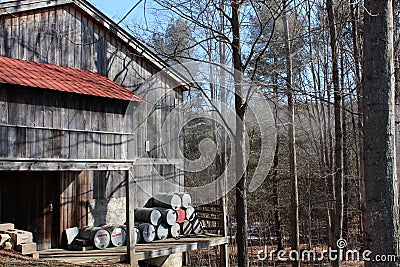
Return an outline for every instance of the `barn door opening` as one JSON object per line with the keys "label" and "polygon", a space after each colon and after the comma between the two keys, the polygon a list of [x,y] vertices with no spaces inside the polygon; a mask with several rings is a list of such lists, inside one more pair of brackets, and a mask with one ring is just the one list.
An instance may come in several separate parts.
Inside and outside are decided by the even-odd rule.
{"label": "barn door opening", "polygon": [[27,230],[33,233],[34,239],[38,246],[38,250],[47,249],[57,247],[59,239],[59,172],[48,172],[0,171],[0,186],[1,190],[0,203],[1,208],[0,221],[9,222],[14,223],[16,228],[23,230]]}

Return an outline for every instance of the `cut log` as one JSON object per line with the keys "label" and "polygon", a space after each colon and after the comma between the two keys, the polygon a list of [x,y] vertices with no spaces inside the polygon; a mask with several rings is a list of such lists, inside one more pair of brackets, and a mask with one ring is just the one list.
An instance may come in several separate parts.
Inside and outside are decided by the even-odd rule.
{"label": "cut log", "polygon": [[100,249],[104,249],[108,247],[110,243],[110,235],[108,231],[100,227],[96,227],[88,226],[81,229],[80,229],[79,233],[79,237],[83,239],[88,239],[94,247]]}
{"label": "cut log", "polygon": [[126,233],[125,229],[111,225],[104,225],[106,226],[102,226],[102,228],[108,231],[110,235],[111,246],[112,245],[118,247],[124,245],[126,242],[127,236],[126,238]]}
{"label": "cut log", "polygon": [[15,229],[14,224],[12,223],[0,223],[0,232],[4,232],[8,230],[12,230]]}
{"label": "cut log", "polygon": [[178,223],[182,223],[184,222],[186,218],[186,214],[185,210],[181,208],[182,209],[178,209],[176,212],[177,214],[177,218],[176,222]]}
{"label": "cut log", "polygon": [[156,230],[156,234],[158,239],[163,240],[167,238],[169,233],[168,225],[167,225],[163,223],[159,225]]}
{"label": "cut log", "polygon": [[16,246],[16,251],[20,252],[21,254],[26,255],[31,254],[37,252],[37,244],[35,243],[30,243],[28,244],[20,244]]}
{"label": "cut log", "polygon": [[186,208],[192,205],[192,200],[190,194],[183,192],[178,192],[174,194],[178,195],[181,199],[181,206],[185,208]]}
{"label": "cut log", "polygon": [[170,225],[170,226],[175,224],[177,220],[177,214],[175,210],[168,208],[156,207],[156,209],[160,211],[162,215],[162,221],[168,225]]}
{"label": "cut log", "polygon": [[148,223],[141,223],[140,225],[139,223],[137,227],[140,231],[141,235],[144,242],[151,242],[155,239],[156,233],[155,227],[152,224]]}
{"label": "cut log", "polygon": [[154,196],[154,206],[157,206],[167,208],[171,208],[175,210],[177,210],[182,207],[181,206],[182,204],[181,197],[173,193],[161,193]]}
{"label": "cut log", "polygon": [[159,225],[162,221],[162,217],[161,213],[158,209],[152,208],[136,208],[134,211],[135,217],[135,221],[140,222],[150,223],[155,226]]}
{"label": "cut log", "polygon": [[193,221],[195,219],[195,215],[196,216],[194,207],[190,206],[186,208],[186,219],[190,221]]}
{"label": "cut log", "polygon": [[187,235],[192,233],[192,224],[189,220],[185,220],[181,225],[181,233]]}
{"label": "cut log", "polygon": [[5,233],[9,235],[10,235],[11,241],[15,246],[22,244],[28,244],[33,242],[33,235],[31,232],[19,230],[18,229],[15,229],[11,230],[7,230]]}
{"label": "cut log", "polygon": [[181,228],[179,224],[177,222],[176,224],[172,225],[169,230],[170,230],[170,236],[174,238],[178,238],[180,234],[180,228]]}

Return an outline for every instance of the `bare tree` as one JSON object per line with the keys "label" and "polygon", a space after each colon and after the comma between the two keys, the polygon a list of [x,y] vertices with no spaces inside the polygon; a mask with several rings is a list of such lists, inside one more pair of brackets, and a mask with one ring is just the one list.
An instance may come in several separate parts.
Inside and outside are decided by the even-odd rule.
{"label": "bare tree", "polygon": [[[290,203],[290,223],[291,245],[291,250],[299,251],[300,244],[299,223],[299,199],[298,184],[296,148],[295,119],[295,115],[294,100],[292,86],[293,73],[292,66],[292,48],[289,30],[289,25],[287,15],[289,6],[286,5],[286,1],[283,1],[285,10],[282,15],[283,25],[284,30],[285,50],[286,72],[286,88],[288,116],[288,135],[289,155],[290,177],[291,198]],[[293,267],[300,266],[300,262],[296,259],[292,264]]]}
{"label": "bare tree", "polygon": [[[363,93],[364,101],[363,105],[364,135],[364,165],[366,206],[365,225],[367,244],[368,249],[372,251],[371,257],[378,255],[392,255],[399,256],[399,220],[398,185],[396,169],[395,140],[395,88],[394,65],[394,49],[393,4],[392,0],[381,1],[365,0],[364,23],[363,86]],[[398,257],[395,262],[384,262],[384,266],[398,266]],[[379,266],[375,261],[369,261],[366,266]]]}

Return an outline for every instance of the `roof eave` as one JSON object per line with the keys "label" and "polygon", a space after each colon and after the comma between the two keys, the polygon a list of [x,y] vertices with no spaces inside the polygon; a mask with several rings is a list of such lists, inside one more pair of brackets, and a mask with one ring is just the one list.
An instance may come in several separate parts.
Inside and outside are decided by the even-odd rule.
{"label": "roof eave", "polygon": [[9,1],[0,3],[0,15],[6,15],[34,10],[70,4],[74,4],[75,5],[94,19],[108,30],[114,34],[129,46],[133,48],[138,54],[144,57],[161,70],[165,70],[168,69],[168,75],[178,83],[180,87],[188,88],[189,84],[187,80],[174,70],[164,61],[139,42],[136,39],[115,23],[99,10],[91,4],[86,1],[78,0],[39,0],[23,1],[20,0],[16,1]]}

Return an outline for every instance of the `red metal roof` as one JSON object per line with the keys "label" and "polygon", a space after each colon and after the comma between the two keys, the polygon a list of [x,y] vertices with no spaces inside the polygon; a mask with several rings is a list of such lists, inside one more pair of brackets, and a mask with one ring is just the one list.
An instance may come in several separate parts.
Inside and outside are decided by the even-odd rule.
{"label": "red metal roof", "polygon": [[0,56],[0,83],[12,84],[61,91],[80,94],[124,100],[131,100],[141,102],[146,102],[143,98],[134,94],[122,86],[97,73],[89,71],[63,67],[54,65],[14,59]]}

